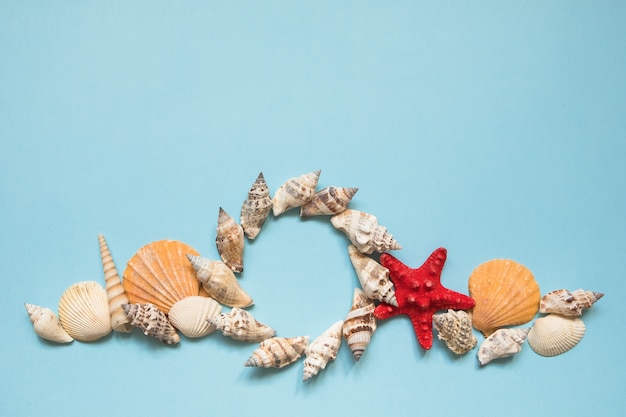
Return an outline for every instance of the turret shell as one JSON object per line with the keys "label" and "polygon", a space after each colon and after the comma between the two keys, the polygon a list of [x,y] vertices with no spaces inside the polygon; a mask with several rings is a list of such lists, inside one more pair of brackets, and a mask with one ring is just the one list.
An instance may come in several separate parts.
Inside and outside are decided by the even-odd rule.
{"label": "turret shell", "polygon": [[496,331],[486,338],[479,347],[477,356],[480,364],[485,365],[495,359],[507,357],[511,356],[521,351],[523,342],[524,342],[529,332],[530,328],[504,328]]}
{"label": "turret shell", "polygon": [[190,296],[174,304],[171,309],[168,315],[168,319],[172,325],[188,338],[197,338],[205,336],[215,331],[217,328],[208,321],[222,312],[222,307],[218,302],[211,298],[196,296]]}
{"label": "turret shell", "polygon": [[375,251],[380,253],[392,250],[397,250],[402,249],[400,245],[384,226],[380,226],[376,217],[371,214],[351,209],[346,210],[331,217],[331,223],[337,229],[343,231],[348,238],[360,253],[370,254]]}
{"label": "turret shell", "polygon": [[51,309],[31,304],[25,303],[25,307],[36,334],[42,338],[53,342],[62,343],[68,343],[74,340],[63,328],[59,320],[55,314]]}
{"label": "turret shell", "polygon": [[374,315],[375,303],[367,297],[361,289],[355,288],[353,296],[353,300],[351,309],[344,321],[342,329],[343,336],[346,340],[355,360],[359,361],[371,339],[372,336],[376,329],[377,325]]}
{"label": "turret shell", "polygon": [[305,349],[305,355],[303,375],[303,382],[316,375],[325,368],[329,361],[335,360],[341,344],[342,336],[343,319],[335,323],[318,337]]}
{"label": "turret shell", "polygon": [[292,338],[275,337],[261,341],[260,347],[253,352],[249,359],[245,362],[244,366],[248,367],[281,368],[290,364],[298,360],[302,355],[308,343],[309,336],[299,336]]}
{"label": "turret shell", "polygon": [[129,300],[124,290],[117,270],[106,241],[103,235],[98,235],[101,258],[106,286],[112,328],[114,331],[127,333],[132,331],[132,327],[129,322],[128,318],[121,307],[121,304],[129,303]]}
{"label": "turret shell", "polygon": [[348,249],[350,260],[353,265],[362,288],[366,296],[371,299],[380,301],[397,307],[398,306],[395,294],[395,290],[392,282],[389,276],[389,270],[381,265],[373,259],[358,251],[355,246],[349,245]]}
{"label": "turret shell", "polygon": [[275,330],[268,326],[256,320],[250,312],[235,307],[228,313],[223,313],[210,319],[209,322],[218,329],[222,331],[223,335],[230,337],[236,340],[247,342],[259,342],[272,337],[276,334]]}
{"label": "turret shell", "polygon": [[300,212],[300,217],[305,217],[319,215],[333,215],[345,211],[348,207],[351,200],[358,190],[358,188],[349,188],[329,186],[314,194],[311,200],[302,206]]}
{"label": "turret shell", "polygon": [[585,326],[582,320],[577,317],[568,317],[555,314],[548,314],[547,316],[539,318],[535,321],[528,335],[528,342],[531,348],[538,354],[544,356],[555,356],[564,353],[568,351],[578,344],[585,334]]}
{"label": "turret shell", "polygon": [[204,289],[210,296],[222,304],[232,307],[247,307],[253,304],[253,300],[240,286],[237,279],[231,269],[222,262],[209,259],[194,255],[188,255],[187,258],[196,274],[197,280],[201,282]]}
{"label": "turret shell", "polygon": [[248,193],[248,198],[244,202],[241,210],[240,223],[246,236],[252,240],[256,238],[268,216],[272,209],[272,200],[269,189],[262,173],[259,174]]}
{"label": "turret shell", "polygon": [[451,351],[459,355],[466,353],[477,345],[477,340],[472,331],[472,324],[471,319],[465,310],[454,310],[450,309],[445,313],[441,313],[433,315],[433,324],[438,333],[438,339],[443,341]]}
{"label": "turret shell", "polygon": [[217,249],[223,262],[227,265],[235,272],[239,273],[243,271],[244,232],[242,226],[236,223],[234,219],[220,207],[219,210],[216,243]]}
{"label": "turret shell", "polygon": [[562,289],[550,292],[541,298],[539,312],[542,313],[554,313],[566,316],[570,316],[574,317],[581,316],[584,309],[590,308],[597,301],[605,295],[599,292],[587,291],[580,289],[571,292],[566,289]]}
{"label": "turret shell", "polygon": [[291,178],[279,187],[275,193],[273,199],[273,215],[278,216],[283,213],[292,208],[299,207],[307,203],[313,198],[321,172],[321,170],[317,170],[297,177]]}
{"label": "turret shell", "polygon": [[87,342],[94,341],[107,335],[112,331],[107,294],[104,288],[94,281],[84,281],[72,285],[62,295],[59,302],[59,317],[61,324],[67,333],[76,340]]}
{"label": "turret shell", "polygon": [[132,325],[141,329],[145,335],[153,337],[162,342],[169,345],[180,343],[180,338],[175,329],[169,321],[166,314],[159,309],[155,305],[148,303],[136,304],[123,304],[122,308],[129,318]]}

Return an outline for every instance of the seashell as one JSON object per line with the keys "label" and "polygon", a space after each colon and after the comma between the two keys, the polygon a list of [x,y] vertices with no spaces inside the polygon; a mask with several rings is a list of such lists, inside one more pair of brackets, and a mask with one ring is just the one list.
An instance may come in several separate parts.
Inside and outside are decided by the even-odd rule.
{"label": "seashell", "polygon": [[360,211],[349,209],[337,214],[332,216],[330,220],[333,226],[337,229],[343,231],[359,252],[366,254],[370,254],[375,251],[382,253],[388,251],[401,249],[401,247],[395,239],[387,230],[384,226],[378,225],[378,219],[373,215]]}
{"label": "seashell", "polygon": [[574,347],[583,337],[585,333],[585,326],[582,320],[577,317],[568,317],[555,314],[551,314],[537,319],[534,323],[528,335],[528,342],[531,348],[538,354],[544,356],[555,356],[566,352]]}
{"label": "seashell", "polygon": [[139,304],[138,302],[133,304],[121,304],[125,313],[129,318],[132,325],[141,329],[145,335],[153,337],[166,344],[176,344],[180,342],[180,338],[175,329],[169,321],[166,314],[159,309],[154,304],[148,303]]}
{"label": "seashell", "polygon": [[456,310],[448,309],[447,313],[441,313],[433,315],[433,324],[438,333],[438,339],[444,341],[447,347],[453,352],[459,355],[466,353],[476,346],[477,340],[472,331],[472,322],[470,317],[466,311],[462,310]]}
{"label": "seashell", "polygon": [[129,303],[129,299],[126,295],[105,238],[102,234],[98,235],[100,251],[109,306],[109,310],[111,317],[111,324],[114,331],[127,333],[132,331],[132,327],[120,304]]}
{"label": "seashell", "polygon": [[104,288],[96,282],[92,281],[85,281],[74,284],[67,289],[62,295],[59,302],[59,317],[61,324],[67,333],[76,340],[87,342],[94,341],[109,334],[112,331],[107,294]]}
{"label": "seashell", "polygon": [[291,178],[279,187],[275,193],[273,199],[273,215],[278,216],[283,213],[292,208],[299,207],[307,203],[313,198],[318,182],[321,170],[317,170],[297,177]]}
{"label": "seashell", "polygon": [[300,336],[292,338],[275,337],[264,340],[260,343],[260,347],[256,349],[245,363],[244,366],[249,367],[281,368],[298,360],[302,355],[308,343],[309,336]]}
{"label": "seashell", "polygon": [[311,343],[305,350],[305,355],[303,375],[303,382],[316,375],[325,368],[329,361],[335,360],[341,344],[342,335],[343,319],[335,323]]}
{"label": "seashell", "polygon": [[63,328],[59,320],[55,314],[51,309],[31,304],[25,303],[25,307],[29,316],[30,320],[33,325],[35,333],[42,338],[51,341],[59,343],[68,343],[74,340]]}
{"label": "seashell", "polygon": [[208,321],[221,313],[222,307],[218,302],[211,298],[196,296],[190,296],[174,304],[170,310],[168,317],[171,324],[188,338],[196,338],[205,336],[215,331],[217,328]]}
{"label": "seashell", "polygon": [[393,284],[389,277],[389,270],[381,265],[377,262],[366,255],[359,252],[355,246],[349,244],[348,248],[349,256],[357,275],[362,288],[366,296],[371,299],[381,301],[394,306],[398,307]]}
{"label": "seashell", "polygon": [[587,291],[580,289],[571,292],[565,289],[549,292],[540,299],[539,313],[554,313],[566,316],[581,316],[583,309],[592,307],[591,306],[605,295],[599,292]]}
{"label": "seashell", "polygon": [[345,319],[342,330],[343,336],[346,340],[355,360],[359,361],[371,339],[372,336],[376,329],[377,325],[376,320],[373,313],[375,308],[374,302],[366,296],[361,289],[355,287],[351,309]]}
{"label": "seashell", "polygon": [[529,332],[530,328],[504,328],[496,331],[486,338],[479,347],[477,356],[480,364],[485,365],[495,359],[507,357],[511,356],[521,351],[521,347]]}
{"label": "seashell", "polygon": [[229,215],[220,207],[219,210],[216,241],[217,249],[224,263],[230,267],[233,271],[238,273],[243,271],[244,232],[242,226],[236,223],[234,219]]}
{"label": "seashell", "polygon": [[240,223],[246,236],[251,240],[255,239],[272,209],[272,200],[269,189],[261,171],[253,184],[248,193],[248,199],[243,202],[240,219]]}
{"label": "seashell", "polygon": [[494,332],[498,328],[523,324],[533,319],[538,311],[540,295],[539,287],[532,274],[526,267],[512,260],[502,259],[494,259],[479,265],[471,274],[468,282],[470,297],[474,299],[476,304],[472,312],[473,326],[487,336]]}
{"label": "seashell", "polygon": [[358,188],[348,188],[329,186],[314,194],[311,200],[302,206],[300,212],[300,217],[305,217],[319,215],[332,215],[337,214],[346,210],[351,200],[358,190]]}
{"label": "seashell", "polygon": [[150,303],[155,305],[158,309],[167,314],[176,302],[190,296],[198,295],[200,284],[196,278],[196,274],[186,258],[186,254],[199,255],[193,248],[179,241],[171,240],[161,240],[145,245],[129,260],[123,275],[123,285],[130,303]]}
{"label": "seashell", "polygon": [[233,307],[229,313],[223,313],[210,319],[209,322],[218,329],[222,331],[223,335],[230,337],[236,340],[247,342],[260,342],[275,335],[275,330],[255,319],[249,312],[236,307]]}
{"label": "seashell", "polygon": [[187,257],[193,269],[196,273],[197,280],[201,282],[204,289],[212,298],[225,305],[232,307],[247,307],[253,304],[253,300],[240,286],[232,270],[221,261],[216,261],[193,255],[188,255]]}

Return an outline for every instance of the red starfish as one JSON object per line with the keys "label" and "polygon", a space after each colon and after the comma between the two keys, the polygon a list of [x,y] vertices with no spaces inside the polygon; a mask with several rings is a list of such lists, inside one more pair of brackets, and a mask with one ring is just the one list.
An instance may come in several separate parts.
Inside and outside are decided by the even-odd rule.
{"label": "red starfish", "polygon": [[443,287],[440,282],[440,277],[447,255],[447,249],[439,248],[433,252],[422,266],[416,269],[410,268],[388,253],[383,253],[380,257],[380,264],[389,269],[391,281],[394,283],[398,307],[383,303],[376,307],[374,314],[377,319],[386,319],[396,315],[403,314],[409,316],[413,325],[418,341],[422,347],[427,350],[431,348],[433,339],[432,326],[432,315],[439,310],[449,309],[462,310],[472,308],[476,302],[471,298]]}

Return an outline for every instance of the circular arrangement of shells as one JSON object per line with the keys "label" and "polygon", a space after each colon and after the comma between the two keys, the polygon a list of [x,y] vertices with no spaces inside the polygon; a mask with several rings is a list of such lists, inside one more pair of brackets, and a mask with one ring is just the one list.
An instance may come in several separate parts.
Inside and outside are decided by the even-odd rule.
{"label": "circular arrangement of shells", "polygon": [[[356,361],[361,358],[376,329],[375,301],[397,305],[393,284],[389,277],[389,271],[368,255],[402,248],[374,215],[347,208],[359,188],[328,187],[316,192],[321,171],[317,170],[288,180],[277,190],[272,198],[263,174],[259,174],[242,206],[239,224],[220,207],[218,214],[216,244],[221,260],[205,259],[193,248],[180,241],[162,240],[146,244],[129,260],[121,280],[104,236],[98,237],[106,287],[94,281],[79,282],[67,288],[60,298],[57,316],[51,309],[29,304],[24,304],[36,334],[47,340],[62,343],[95,341],[113,332],[131,332],[134,327],[166,344],[180,343],[179,332],[189,338],[205,337],[219,329],[223,335],[239,341],[260,343],[243,366],[280,368],[295,362],[304,355],[303,381],[315,376],[336,358],[341,342],[345,339]],[[308,336],[277,337],[274,329],[256,319],[246,308],[253,304],[253,300],[240,285],[235,274],[244,271],[243,252],[246,239],[254,240],[271,212],[276,217],[288,210],[299,207],[301,217],[328,215],[333,226],[344,232],[350,242],[347,252],[362,288],[354,288],[352,306],[343,319],[337,321],[311,343]],[[579,315],[604,295],[598,292],[557,290],[540,297],[539,287],[528,268],[512,260],[496,259],[480,264],[469,276],[469,294],[477,303],[471,311],[451,310],[433,315],[433,324],[441,341],[455,354],[466,354],[478,344],[472,328],[484,333],[485,339],[478,348],[478,360],[481,365],[519,352],[525,339],[536,353],[545,356],[559,355],[574,347],[583,338],[585,327]],[[549,314],[536,320],[530,329],[512,327],[530,322],[539,312]],[[229,312],[222,312],[223,306],[231,307]]]}

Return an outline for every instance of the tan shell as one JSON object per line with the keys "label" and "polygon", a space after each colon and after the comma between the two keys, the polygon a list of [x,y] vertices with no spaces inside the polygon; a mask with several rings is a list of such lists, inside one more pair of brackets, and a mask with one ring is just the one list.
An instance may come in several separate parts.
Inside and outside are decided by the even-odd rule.
{"label": "tan shell", "polygon": [[372,336],[376,329],[377,325],[374,315],[375,303],[367,297],[361,289],[355,287],[351,309],[345,319],[342,330],[343,336],[346,340],[355,360],[359,361],[371,339]]}
{"label": "tan shell", "polygon": [[80,341],[87,342],[94,341],[108,335],[112,330],[107,295],[105,290],[99,283],[92,281],[84,281],[72,285],[62,295],[59,302],[59,317],[61,324],[67,333],[75,339]]}
{"label": "tan shell", "polygon": [[109,306],[112,327],[114,331],[127,333],[133,331],[128,318],[121,307],[121,304],[129,303],[129,300],[124,290],[117,270],[106,241],[103,235],[98,235],[100,251]]}
{"label": "tan shell", "polygon": [[260,347],[253,352],[249,359],[245,362],[244,366],[248,367],[281,368],[298,360],[302,355],[308,343],[309,336],[299,336],[292,338],[275,337],[264,340],[260,343]]}
{"label": "tan shell", "polygon": [[571,292],[565,289],[549,292],[540,299],[539,313],[554,313],[566,316],[581,316],[584,309],[590,308],[597,301],[605,295],[599,292],[587,291],[580,289]]}
{"label": "tan shell", "polygon": [[355,246],[349,244],[348,249],[350,259],[353,265],[362,288],[366,296],[371,299],[384,302],[397,307],[398,306],[395,294],[395,290],[392,282],[389,277],[389,270],[381,265],[373,259],[358,251]]}
{"label": "tan shell", "polygon": [[40,337],[49,341],[60,343],[68,343],[74,340],[63,328],[55,313],[51,309],[31,304],[26,303],[24,304],[35,332]]}
{"label": "tan shell", "polygon": [[231,269],[222,262],[209,259],[194,255],[187,255],[188,260],[196,274],[197,279],[201,282],[204,289],[212,298],[225,305],[232,307],[247,307],[253,304],[253,300],[240,286],[237,279]]}
{"label": "tan shell", "polygon": [[273,199],[273,215],[278,216],[283,213],[292,208],[299,207],[307,203],[313,198],[318,182],[321,170],[317,170],[297,177],[291,178],[279,187],[275,193]]}
{"label": "tan shell", "polygon": [[331,217],[331,223],[337,229],[343,231],[359,252],[366,254],[370,254],[375,251],[380,253],[392,250],[398,250],[402,248],[395,239],[387,230],[384,226],[378,225],[378,221],[375,216],[367,213],[351,209],[346,210]]}
{"label": "tan shell", "polygon": [[222,312],[222,307],[215,299],[198,296],[191,296],[176,302],[169,311],[168,318],[172,325],[188,338],[197,338],[205,336],[215,331],[217,328],[208,321]]}
{"label": "tan shell", "polygon": [[161,240],[145,245],[129,260],[123,278],[123,285],[130,303],[152,303],[161,311],[167,314],[176,302],[188,297],[198,295],[200,284],[196,278],[195,272],[186,258],[186,254],[199,255],[194,249],[182,242],[173,240]]}
{"label": "tan shell", "polygon": [[145,335],[153,337],[168,345],[176,344],[180,342],[180,338],[175,329],[169,321],[166,314],[161,311],[155,305],[148,303],[139,304],[135,303],[133,304],[123,304],[122,307],[129,318],[132,325],[142,330]]}
{"label": "tan shell", "polygon": [[218,329],[222,331],[223,335],[230,337],[236,340],[247,342],[259,342],[272,337],[276,334],[275,330],[255,319],[249,312],[236,307],[233,307],[229,313],[223,313],[209,320],[210,323]]}
{"label": "tan shell", "polygon": [[335,360],[342,341],[342,335],[343,319],[335,323],[318,337],[305,349],[305,355],[303,375],[303,382],[316,375],[325,368],[329,361]]}
{"label": "tan shell", "polygon": [[240,222],[246,236],[252,240],[256,238],[268,216],[272,209],[272,200],[269,189],[261,171],[253,184],[248,193],[248,198],[243,203],[241,211]]}
{"label": "tan shell", "polygon": [[472,320],[475,328],[487,336],[502,327],[518,325],[526,323],[533,319],[538,311],[540,295],[539,287],[532,274],[526,267],[512,260],[502,259],[495,259],[482,263],[471,273],[468,283],[470,296],[475,300],[476,304],[472,311]]}
{"label": "tan shell", "polygon": [[480,346],[477,354],[480,365],[485,365],[495,359],[508,357],[520,352],[524,341],[529,332],[529,328],[504,328],[496,331],[486,338]]}
{"label": "tan shell", "polygon": [[218,218],[216,244],[218,252],[224,263],[235,272],[239,273],[243,271],[244,232],[242,226],[236,223],[234,219],[229,215],[220,206]]}
{"label": "tan shell", "polygon": [[476,346],[477,340],[472,331],[472,322],[467,312],[460,310],[453,310],[449,309],[446,313],[441,313],[433,315],[433,326],[438,332],[438,339],[443,341],[450,350],[458,355],[465,354]]}
{"label": "tan shell", "polygon": [[358,190],[358,188],[348,188],[329,186],[314,194],[311,200],[302,206],[300,212],[300,217],[305,217],[319,215],[333,215],[345,211],[348,207],[351,200]]}
{"label": "tan shell", "polygon": [[528,342],[532,349],[538,354],[544,356],[555,356],[567,352],[580,342],[585,333],[585,326],[582,320],[577,317],[567,317],[555,314],[551,314],[537,319],[534,323],[528,335]]}

